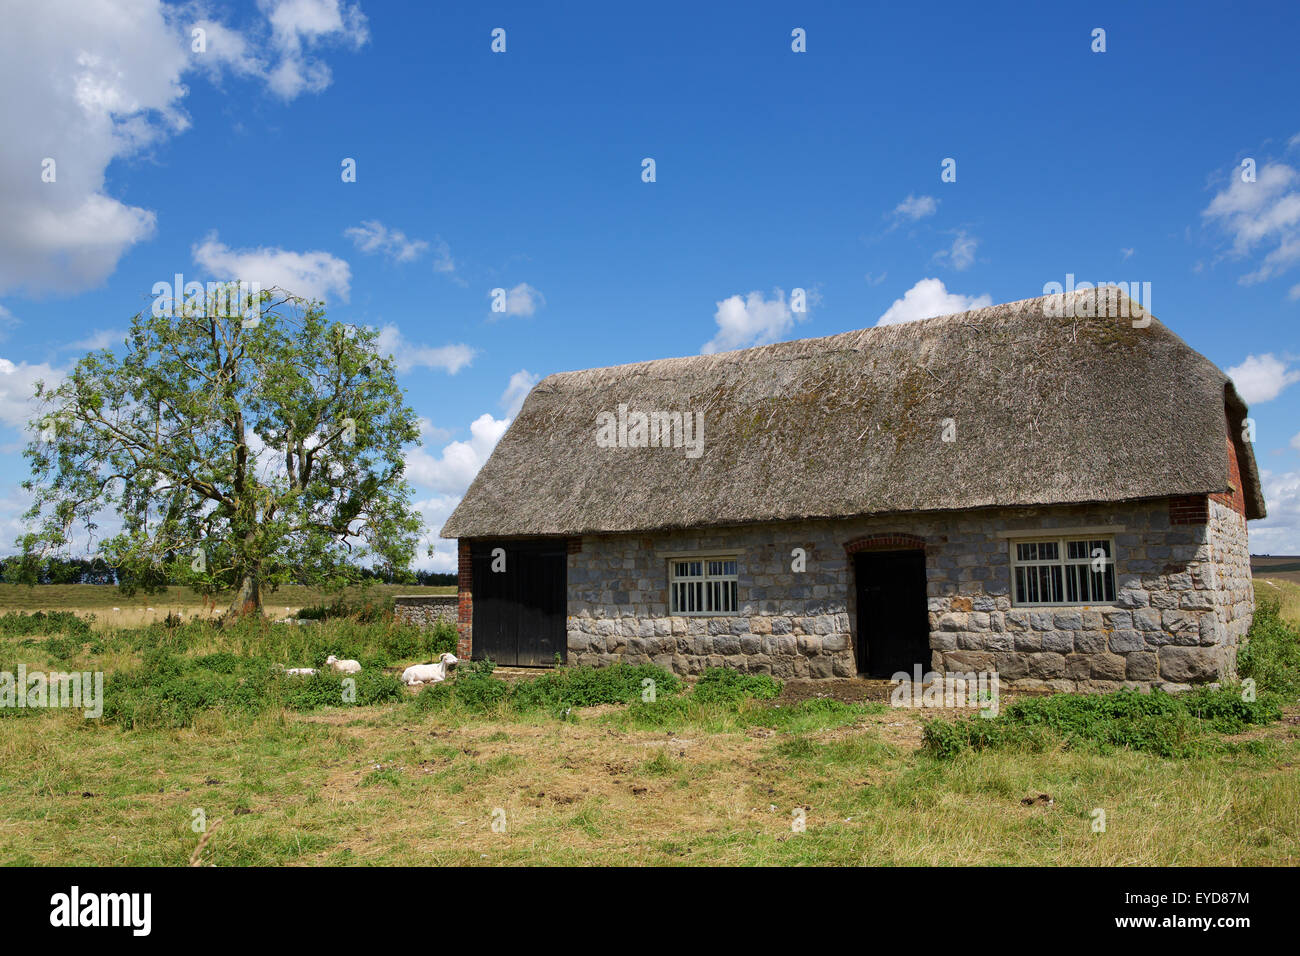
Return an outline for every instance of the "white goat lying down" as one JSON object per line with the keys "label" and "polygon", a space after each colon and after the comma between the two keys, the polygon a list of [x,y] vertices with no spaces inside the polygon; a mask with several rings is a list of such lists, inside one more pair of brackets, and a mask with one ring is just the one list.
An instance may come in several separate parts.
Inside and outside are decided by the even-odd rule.
{"label": "white goat lying down", "polygon": [[342,673],[351,674],[359,673],[362,669],[358,661],[351,659],[340,660],[335,655],[329,655],[326,660],[326,664],[330,666],[334,671]]}
{"label": "white goat lying down", "polygon": [[284,668],[279,668],[288,676],[315,676],[318,670],[314,668]]}
{"label": "white goat lying down", "polygon": [[455,656],[449,653],[442,653],[437,663],[413,665],[403,672],[402,679],[403,683],[412,686],[416,684],[439,682],[445,679],[449,670],[460,662]]}

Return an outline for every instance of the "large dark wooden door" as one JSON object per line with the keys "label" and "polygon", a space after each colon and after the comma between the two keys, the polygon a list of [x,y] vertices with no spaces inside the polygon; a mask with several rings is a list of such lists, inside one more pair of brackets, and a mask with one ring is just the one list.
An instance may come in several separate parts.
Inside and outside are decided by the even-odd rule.
{"label": "large dark wooden door", "polygon": [[[567,659],[567,542],[561,539],[541,541],[492,541],[474,542],[471,547],[473,608],[472,641],[474,659],[489,658],[502,666],[550,666]],[[493,570],[493,551],[499,548],[505,551],[504,570]]]}
{"label": "large dark wooden door", "polygon": [[874,677],[887,678],[900,671],[911,673],[914,665],[920,663],[923,673],[931,668],[924,551],[917,550],[903,551],[860,552],[854,556],[857,628],[856,655],[859,672]]}

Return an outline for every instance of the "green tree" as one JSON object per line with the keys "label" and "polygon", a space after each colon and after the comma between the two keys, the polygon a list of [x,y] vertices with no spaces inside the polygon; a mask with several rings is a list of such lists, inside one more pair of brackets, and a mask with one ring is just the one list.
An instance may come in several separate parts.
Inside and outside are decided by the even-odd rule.
{"label": "green tree", "polygon": [[158,307],[134,316],[121,359],[107,349],[85,355],[60,384],[35,388],[39,410],[30,427],[38,434],[25,450],[33,475],[23,486],[34,494],[26,534],[18,541],[26,557],[65,553],[77,527],[96,535],[96,516],[112,508],[121,516],[122,530],[102,541],[102,555],[118,571],[124,588],[154,590],[171,581],[188,584],[202,594],[232,591],[231,614],[260,610],[263,594],[290,580],[331,589],[355,583],[366,564],[393,571],[407,569],[422,527],[404,473],[403,447],[418,440],[417,420],[397,384],[392,359],[378,354],[375,330],[327,322],[322,306],[273,289],[239,302],[233,286],[229,296],[195,297],[176,307],[174,317]]}

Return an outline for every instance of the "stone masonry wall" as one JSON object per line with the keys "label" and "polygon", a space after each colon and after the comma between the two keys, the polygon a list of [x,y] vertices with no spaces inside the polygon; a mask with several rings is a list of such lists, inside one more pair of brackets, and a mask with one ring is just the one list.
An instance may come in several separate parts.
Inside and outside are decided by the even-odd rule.
{"label": "stone masonry wall", "polygon": [[[855,675],[854,643],[857,637],[852,561],[844,547],[862,536],[896,534],[923,538],[926,563],[931,659],[921,666],[946,671],[997,671],[1005,685],[1061,690],[1108,691],[1127,686],[1176,688],[1219,679],[1235,664],[1235,646],[1249,625],[1252,609],[1244,518],[1212,501],[1209,524],[1173,524],[1168,501],[1081,507],[989,510],[939,515],[772,524],[692,533],[584,536],[580,553],[569,554],[568,652],[572,663],[654,662],[680,673],[697,673],[712,665],[788,678]],[[998,531],[1031,531],[1049,536],[1055,528],[1114,526],[1117,602],[1081,607],[1015,608],[1011,604],[1009,543]],[[668,615],[668,552],[729,551],[738,554],[738,615],[688,617]],[[806,572],[791,572],[791,551],[798,547],[807,553]]]}
{"label": "stone masonry wall", "polygon": [[1211,497],[1209,505],[1209,538],[1215,570],[1218,578],[1211,590],[1218,623],[1222,629],[1221,642],[1231,670],[1235,670],[1237,646],[1243,641],[1252,621],[1255,605],[1253,581],[1251,572],[1246,520],[1243,514]]}
{"label": "stone masonry wall", "polygon": [[425,595],[399,595],[394,598],[394,614],[397,619],[422,627],[431,627],[439,621],[446,621],[453,625],[457,624],[458,608],[458,598],[454,595],[447,596]]}

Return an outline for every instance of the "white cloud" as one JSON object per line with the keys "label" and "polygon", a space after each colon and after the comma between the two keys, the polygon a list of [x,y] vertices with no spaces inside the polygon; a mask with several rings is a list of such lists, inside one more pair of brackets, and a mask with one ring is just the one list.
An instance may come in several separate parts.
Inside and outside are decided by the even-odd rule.
{"label": "white cloud", "polygon": [[1290,369],[1287,363],[1274,357],[1270,352],[1259,356],[1250,355],[1240,364],[1227,369],[1227,373],[1234,383],[1239,394],[1247,404],[1255,404],[1272,400],[1285,388],[1300,380],[1300,369]]}
{"label": "white cloud", "polygon": [[[180,81],[187,64],[186,48],[166,18],[170,10],[158,3],[142,2],[130,6],[107,3],[10,4],[6,8],[0,38],[0,87],[9,92],[0,99],[0,259],[0,288],[73,293],[98,285],[111,273],[127,248],[154,233],[155,217],[151,211],[125,204],[104,194],[105,171],[113,160],[136,153],[158,139],[184,129],[189,123],[178,106],[186,91]],[[53,159],[54,182],[42,182],[42,163]]]}
{"label": "white cloud", "polygon": [[358,49],[368,41],[368,32],[366,19],[357,5],[347,5],[335,0],[259,0],[259,7],[266,16],[271,28],[271,43],[280,58],[266,77],[270,88],[283,99],[289,100],[304,92],[319,92],[331,83],[331,71],[323,61],[313,55],[312,51],[327,42],[343,41]]}
{"label": "white cloud", "polygon": [[49,387],[56,387],[63,378],[63,373],[47,364],[29,364],[25,362],[16,363],[0,357],[0,422],[19,429],[25,428],[35,413],[34,386],[39,379]]}
{"label": "white cloud", "polygon": [[365,220],[361,225],[347,228],[344,233],[361,252],[369,254],[381,253],[397,262],[411,262],[429,248],[429,243],[424,240],[411,240],[400,230],[390,229],[377,220]]}
{"label": "white cloud", "polygon": [[393,356],[398,372],[403,374],[419,367],[443,370],[453,375],[471,363],[476,353],[474,349],[464,344],[452,344],[436,347],[413,345],[406,340],[396,325],[388,324],[380,329],[377,344],[379,352]]}
{"label": "white cloud", "polygon": [[[529,317],[533,315],[537,309],[545,305],[545,298],[538,290],[526,283],[519,284],[505,292],[505,312],[491,312],[491,318],[495,319],[504,316],[518,316]],[[491,291],[488,295],[490,299],[495,297]]]}
{"label": "white cloud", "polygon": [[1261,470],[1261,483],[1268,515],[1266,519],[1251,522],[1249,529],[1251,553],[1286,554],[1300,554],[1300,472],[1274,474],[1267,470]]}
{"label": "white cloud", "polygon": [[104,329],[95,332],[84,338],[70,343],[62,347],[61,351],[95,351],[116,346],[123,344],[126,337],[126,331],[121,329]]}
{"label": "white cloud", "polygon": [[193,62],[197,68],[207,73],[211,80],[219,82],[225,70],[242,77],[258,76],[264,77],[266,68],[257,51],[257,47],[243,34],[215,20],[204,18],[189,23],[187,30],[193,42],[193,30],[202,30],[205,49],[194,53]]}
{"label": "white cloud", "polygon": [[431,498],[416,502],[426,529],[425,544],[434,546],[436,550],[432,559],[422,553],[414,566],[443,571],[455,570],[456,565],[455,542],[442,542],[436,535],[457,505],[515,416],[527,393],[539,378],[522,368],[511,377],[500,403],[508,409],[505,418],[496,419],[489,413],[481,414],[470,426],[469,441],[456,441],[446,444],[436,457],[421,448],[412,449],[407,456],[407,476],[417,486],[436,492]]}
{"label": "white cloud", "polygon": [[752,291],[742,298],[739,293],[717,302],[714,319],[718,327],[714,337],[702,347],[701,354],[707,354],[774,342],[788,334],[796,322],[807,320],[807,312],[793,313],[783,291],[777,287],[771,299],[765,299],[762,292]]}
{"label": "white cloud", "polygon": [[1251,254],[1261,247],[1269,248],[1256,269],[1240,277],[1241,284],[1254,284],[1283,273],[1300,263],[1300,176],[1293,167],[1279,162],[1265,163],[1257,169],[1256,182],[1243,182],[1240,167],[1232,170],[1228,186],[1216,194],[1202,214],[1203,218],[1219,227],[1232,240],[1231,255],[1241,258]]}
{"label": "white cloud", "polygon": [[417,485],[459,498],[469,486],[510,423],[510,418],[494,419],[490,413],[483,413],[470,426],[471,438],[467,441],[457,441],[447,444],[436,458],[419,447],[407,455],[407,476]]}
{"label": "white cloud", "polygon": [[[342,5],[336,0],[262,0],[260,17],[242,33],[206,17],[190,20],[192,5],[167,4],[156,0],[64,0],[60,2],[7,4],[0,36],[0,88],[10,93],[0,98],[0,270],[0,289],[75,294],[103,283],[130,247],[155,235],[156,213],[111,197],[105,185],[110,166],[184,131],[191,123],[182,106],[188,93],[185,78],[196,71],[217,79],[224,73],[262,77],[282,98],[329,83],[329,72],[314,51],[335,38],[364,43],[366,22],[355,6]],[[207,31],[205,52],[191,51],[191,29],[200,24]],[[45,159],[53,160],[54,182],[42,179]],[[253,51],[268,50],[265,62]]]}
{"label": "white cloud", "polygon": [[1298,433],[1292,437],[1289,443],[1292,448],[1300,452],[1300,433]]}
{"label": "white cloud", "polygon": [[434,261],[433,266],[435,272],[445,274],[454,274],[456,269],[456,263],[451,255],[448,243],[440,237],[434,237]]}
{"label": "white cloud", "polygon": [[276,287],[304,298],[326,300],[334,293],[344,301],[348,299],[351,275],[348,263],[324,251],[297,252],[269,247],[234,250],[220,242],[215,232],[209,234],[202,243],[192,246],[194,261],[211,273],[209,281],[244,281],[260,283],[262,288]]}
{"label": "white cloud", "polygon": [[905,222],[914,222],[934,214],[937,210],[938,200],[929,195],[915,196],[909,194],[893,211],[893,217],[896,223]]}
{"label": "white cloud", "polygon": [[0,304],[0,342],[7,338],[10,331],[15,327],[20,324],[21,320],[12,313],[9,309]]}
{"label": "white cloud", "polygon": [[979,240],[970,236],[963,231],[958,231],[950,248],[936,253],[935,259],[948,259],[955,270],[962,271],[970,267],[975,262],[975,251]]}
{"label": "white cloud", "polygon": [[1135,248],[1121,248],[1120,251],[1124,260],[1131,258],[1135,252]]}
{"label": "white cloud", "polygon": [[423,441],[430,442],[443,442],[447,440],[451,437],[451,431],[447,429],[435,426],[432,423],[428,418],[421,416],[417,416],[417,422],[420,435]]}
{"label": "white cloud", "polygon": [[895,301],[877,322],[877,326],[904,323],[944,315],[963,312],[992,305],[992,298],[987,294],[976,296],[967,296],[947,291],[942,281],[936,278],[926,278],[919,281],[899,299]]}
{"label": "white cloud", "polygon": [[1288,299],[1292,301],[1300,301],[1300,284],[1297,284],[1290,289],[1288,293]]}
{"label": "white cloud", "polygon": [[528,394],[540,379],[537,375],[530,373],[525,369],[521,369],[511,376],[507,387],[500,398],[500,405],[506,409],[507,417],[513,419],[517,414]]}
{"label": "white cloud", "polygon": [[[412,568],[442,572],[456,572],[457,566],[457,541],[440,539],[437,534],[461,499],[455,495],[435,495],[429,498],[415,501],[414,506],[420,514],[425,531],[423,544],[412,563]],[[429,545],[435,549],[432,556],[428,556]]]}

